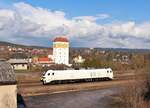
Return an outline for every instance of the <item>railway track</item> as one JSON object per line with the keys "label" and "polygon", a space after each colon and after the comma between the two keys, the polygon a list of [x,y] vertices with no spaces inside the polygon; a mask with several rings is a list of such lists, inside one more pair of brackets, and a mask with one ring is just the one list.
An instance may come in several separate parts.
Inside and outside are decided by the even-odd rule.
{"label": "railway track", "polygon": [[77,91],[86,90],[100,89],[112,87],[116,87],[120,86],[120,87],[124,85],[135,81],[136,80],[115,80],[111,81],[97,82],[78,83],[70,84],[64,84],[54,85],[50,85],[42,86],[44,85],[33,86],[23,87],[19,87],[19,92],[24,96],[42,95],[45,94],[51,94],[63,92]]}
{"label": "railway track", "polygon": [[[43,85],[42,82],[41,83],[38,79],[37,81],[19,81],[18,83],[18,87],[26,87],[35,86],[39,86]],[[128,73],[123,75],[118,74],[120,75],[116,75],[116,77],[114,78],[115,79],[111,81],[116,81],[129,79],[133,79],[135,76],[136,75],[129,73],[131,74]],[[80,82],[80,84],[83,83],[91,83],[89,82]],[[105,82],[103,80],[101,81],[94,81],[97,82]],[[51,85],[52,87],[52,84],[48,84],[50,85],[44,85],[47,86]],[[55,85],[60,85],[58,84],[57,84]],[[73,84],[72,82],[71,84]],[[78,82],[77,84],[79,84]],[[63,85],[65,85],[64,83]],[[69,84],[69,83],[68,82],[68,84]]]}
{"label": "railway track", "polygon": [[[18,84],[18,87],[27,87],[40,86],[53,86],[66,85],[79,84],[83,84],[87,83],[85,84],[94,83],[102,83],[107,81],[102,80],[100,81],[86,82],[78,82],[70,83],[56,84],[51,84],[43,85],[42,82],[39,81],[35,82],[22,82]],[[116,78],[116,79],[109,81],[106,82],[111,82],[116,81],[127,80],[124,78],[125,79],[120,79]]]}

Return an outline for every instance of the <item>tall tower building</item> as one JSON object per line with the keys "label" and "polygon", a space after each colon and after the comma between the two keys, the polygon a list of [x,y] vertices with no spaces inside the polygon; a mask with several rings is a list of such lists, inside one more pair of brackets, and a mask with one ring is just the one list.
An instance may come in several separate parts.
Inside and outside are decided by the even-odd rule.
{"label": "tall tower building", "polygon": [[59,64],[63,64],[68,65],[69,63],[69,42],[67,38],[63,37],[56,37],[53,41],[53,51],[54,63]]}

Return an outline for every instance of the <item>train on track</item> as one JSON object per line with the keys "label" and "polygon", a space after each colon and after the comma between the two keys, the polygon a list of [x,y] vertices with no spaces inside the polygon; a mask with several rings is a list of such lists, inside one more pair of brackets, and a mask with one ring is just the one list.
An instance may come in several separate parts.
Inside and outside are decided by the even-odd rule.
{"label": "train on track", "polygon": [[112,80],[113,78],[113,72],[111,68],[105,68],[103,69],[90,69],[86,70],[88,69],[74,70],[49,70],[43,73],[42,77],[41,75],[41,80],[43,84],[44,85],[50,83],[63,83],[72,82],[87,81],[97,81],[102,79],[107,80]]}

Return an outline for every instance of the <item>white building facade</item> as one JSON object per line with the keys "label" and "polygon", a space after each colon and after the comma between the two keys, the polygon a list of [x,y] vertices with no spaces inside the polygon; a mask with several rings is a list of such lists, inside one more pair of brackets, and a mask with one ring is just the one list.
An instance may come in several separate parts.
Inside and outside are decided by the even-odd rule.
{"label": "white building facade", "polygon": [[57,64],[62,64],[69,65],[69,42],[67,38],[61,37],[56,37],[53,42],[53,55],[54,63]]}

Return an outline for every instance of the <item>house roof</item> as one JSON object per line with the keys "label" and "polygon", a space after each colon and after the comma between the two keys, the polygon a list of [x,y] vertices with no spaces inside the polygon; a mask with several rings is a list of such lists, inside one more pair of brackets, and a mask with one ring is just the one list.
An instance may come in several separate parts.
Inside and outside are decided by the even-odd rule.
{"label": "house roof", "polygon": [[15,53],[11,54],[11,57],[9,58],[16,59],[27,59],[28,58],[26,54],[24,53]]}
{"label": "house roof", "polygon": [[27,64],[29,62],[27,60],[23,59],[10,59],[7,61],[11,64],[23,64],[23,63]]}
{"label": "house roof", "polygon": [[54,42],[69,42],[67,38],[63,37],[56,37],[54,40]]}
{"label": "house roof", "polygon": [[16,84],[16,80],[14,71],[9,63],[2,61],[0,61],[0,85],[7,85],[12,84]]}
{"label": "house roof", "polygon": [[52,59],[50,58],[45,57],[41,58],[38,58],[38,61],[52,61]]}

